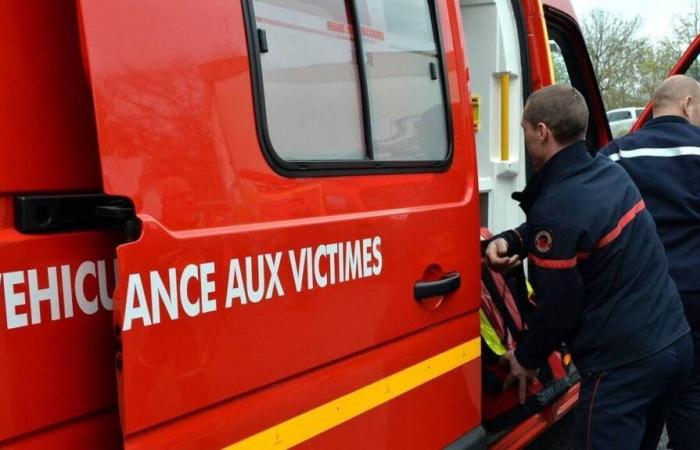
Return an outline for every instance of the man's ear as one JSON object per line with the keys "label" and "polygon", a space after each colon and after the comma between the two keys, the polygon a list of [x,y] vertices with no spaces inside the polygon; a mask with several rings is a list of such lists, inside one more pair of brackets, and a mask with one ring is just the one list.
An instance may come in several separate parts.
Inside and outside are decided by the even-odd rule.
{"label": "man's ear", "polygon": [[683,100],[681,106],[684,116],[687,120],[691,118],[691,111],[690,109],[694,101],[695,101],[692,96],[688,95],[683,98]]}
{"label": "man's ear", "polygon": [[548,127],[545,123],[541,122],[539,122],[536,127],[536,133],[540,140],[545,141],[548,137],[550,133],[550,131]]}

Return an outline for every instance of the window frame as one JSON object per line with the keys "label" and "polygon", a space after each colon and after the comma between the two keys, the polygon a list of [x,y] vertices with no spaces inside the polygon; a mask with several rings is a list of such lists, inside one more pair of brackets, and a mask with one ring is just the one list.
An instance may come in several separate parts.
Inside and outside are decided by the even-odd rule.
{"label": "window frame", "polygon": [[[413,173],[442,172],[447,171],[452,164],[454,153],[454,140],[451,105],[442,34],[436,0],[426,0],[430,14],[438,61],[438,74],[441,84],[442,98],[445,116],[445,128],[447,145],[445,158],[438,160],[412,160],[382,161],[371,159],[373,146],[372,137],[372,119],[370,113],[369,78],[364,64],[362,39],[353,39],[354,52],[357,56],[363,130],[362,131],[366,154],[365,159],[351,160],[305,161],[291,161],[283,159],[274,149],[270,136],[267,117],[258,28],[255,18],[253,0],[242,0],[247,40],[258,140],[264,156],[268,163],[275,172],[283,176],[292,178],[299,177]],[[348,2],[350,15],[349,20],[355,30],[359,30],[359,18],[356,0],[342,0]]]}
{"label": "window frame", "polygon": [[[573,18],[549,6],[544,7],[545,24],[550,39],[554,40],[559,46],[566,65],[572,87],[576,88],[583,95],[589,110],[589,123],[586,138],[589,150],[593,154],[610,141],[612,137],[604,103],[595,77],[595,73],[579,26]],[[564,38],[561,42],[556,38]]]}

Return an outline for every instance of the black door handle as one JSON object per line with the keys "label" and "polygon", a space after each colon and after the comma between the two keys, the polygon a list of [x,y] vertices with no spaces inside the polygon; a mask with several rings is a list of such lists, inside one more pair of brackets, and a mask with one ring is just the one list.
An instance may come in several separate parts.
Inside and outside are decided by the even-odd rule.
{"label": "black door handle", "polygon": [[451,272],[444,275],[442,279],[434,281],[419,281],[414,284],[414,296],[416,300],[422,300],[427,298],[441,296],[455,291],[461,286],[461,275],[457,272]]}

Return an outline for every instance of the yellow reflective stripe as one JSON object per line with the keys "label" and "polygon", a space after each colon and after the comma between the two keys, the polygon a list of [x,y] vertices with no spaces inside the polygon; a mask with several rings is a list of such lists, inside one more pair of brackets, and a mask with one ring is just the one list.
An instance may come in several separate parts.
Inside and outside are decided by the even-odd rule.
{"label": "yellow reflective stripe", "polygon": [[510,161],[509,150],[509,135],[510,127],[509,122],[510,96],[509,92],[510,82],[510,73],[506,72],[501,74],[501,161]]}
{"label": "yellow reflective stripe", "polygon": [[548,58],[549,73],[551,78],[551,83],[556,85],[556,81],[554,73],[553,61],[550,46],[550,42],[547,25],[545,18],[543,4],[542,0],[538,0],[538,4],[544,35],[544,44],[546,47],[546,51]]}
{"label": "yellow reflective stripe", "polygon": [[255,449],[285,449],[301,443],[387,402],[438,377],[475,359],[480,356],[480,339],[476,338],[391,375],[327,403],[308,411],[229,446],[224,450]]}
{"label": "yellow reflective stripe", "polygon": [[483,310],[479,309],[480,319],[480,325],[481,335],[484,340],[491,350],[498,356],[503,356],[506,352],[506,350],[492,325]]}

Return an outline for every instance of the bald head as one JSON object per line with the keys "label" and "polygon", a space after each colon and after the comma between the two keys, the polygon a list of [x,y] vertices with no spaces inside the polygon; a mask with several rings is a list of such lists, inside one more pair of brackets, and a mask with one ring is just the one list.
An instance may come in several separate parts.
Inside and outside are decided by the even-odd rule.
{"label": "bald head", "polygon": [[674,75],[665,80],[657,89],[652,100],[653,116],[656,117],[672,115],[684,117],[696,126],[700,125],[700,84],[694,79],[684,75]]}

